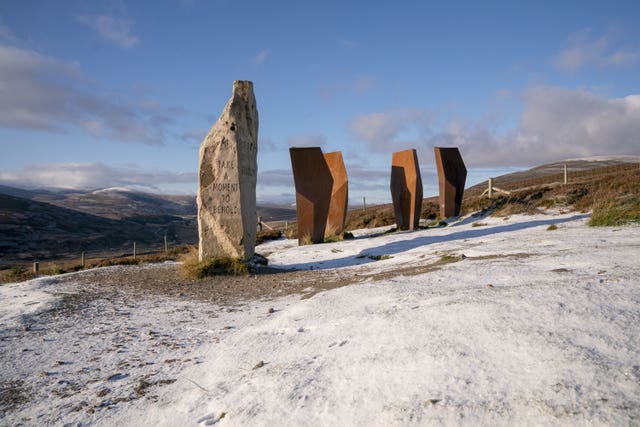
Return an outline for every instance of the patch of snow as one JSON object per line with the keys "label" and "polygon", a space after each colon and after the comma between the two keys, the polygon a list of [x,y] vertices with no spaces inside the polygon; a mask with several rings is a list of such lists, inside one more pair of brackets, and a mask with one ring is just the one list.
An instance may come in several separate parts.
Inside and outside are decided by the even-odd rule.
{"label": "patch of snow", "polygon": [[54,294],[56,288],[53,286],[54,280],[48,277],[44,277],[21,283],[13,283],[0,285],[0,320],[0,328],[4,329],[13,327],[22,324],[22,319],[29,315],[47,310],[50,307],[60,298]]}
{"label": "patch of snow", "polygon": [[117,192],[131,193],[135,191],[131,189],[126,187],[111,187],[109,188],[102,189],[96,190],[91,192],[91,194],[110,193],[119,193]]}
{"label": "patch of snow", "polygon": [[640,156],[626,155],[610,155],[608,156],[594,156],[579,158],[567,159],[566,162],[573,161],[601,162],[612,161],[616,161],[628,163],[635,163],[640,162]]}
{"label": "patch of snow", "polygon": [[[576,424],[616,425],[633,424],[640,416],[640,263],[640,226],[590,228],[585,215],[557,213],[550,215],[474,218],[462,218],[448,227],[359,238],[349,241],[298,247],[296,241],[282,240],[261,244],[258,252],[270,252],[270,262],[280,268],[340,269],[349,272],[389,272],[411,266],[427,266],[454,254],[459,258],[424,274],[394,275],[320,293],[308,299],[290,296],[270,301],[249,301],[239,306],[223,307],[171,297],[132,297],[121,291],[100,297],[100,286],[79,275],[75,284],[62,285],[25,282],[2,294],[3,313],[9,313],[5,296],[23,294],[15,303],[20,306],[38,298],[37,292],[88,292],[94,296],[66,316],[54,316],[43,307],[28,313],[34,326],[28,333],[4,323],[0,343],[0,381],[6,384],[20,377],[26,390],[37,395],[26,405],[10,410],[3,421],[9,424],[182,425],[346,425],[465,424],[469,425]],[[376,260],[368,255],[388,255],[392,258]],[[15,318],[16,311],[1,318]],[[138,392],[148,384],[148,393]]]}

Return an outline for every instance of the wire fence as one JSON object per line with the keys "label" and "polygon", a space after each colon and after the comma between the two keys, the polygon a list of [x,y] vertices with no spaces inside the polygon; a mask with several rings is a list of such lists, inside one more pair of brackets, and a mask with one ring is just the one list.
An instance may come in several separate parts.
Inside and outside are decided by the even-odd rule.
{"label": "wire fence", "polygon": [[[510,192],[515,192],[538,186],[545,185],[564,184],[566,179],[567,184],[575,183],[595,177],[610,174],[618,174],[640,169],[640,163],[630,163],[624,164],[608,166],[584,170],[567,170],[566,175],[564,171],[559,173],[551,173],[533,178],[518,180],[510,180],[506,178],[493,178],[491,184],[500,189]],[[484,186],[479,185],[464,191],[468,197],[478,197],[487,193]]]}

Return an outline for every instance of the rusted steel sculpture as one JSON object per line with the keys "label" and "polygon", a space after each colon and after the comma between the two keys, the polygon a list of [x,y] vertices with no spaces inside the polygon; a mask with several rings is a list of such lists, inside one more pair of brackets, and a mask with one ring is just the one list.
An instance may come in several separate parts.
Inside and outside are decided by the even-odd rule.
{"label": "rusted steel sculpture", "polygon": [[390,187],[394,208],[396,223],[397,227],[401,230],[414,230],[418,228],[422,204],[423,192],[421,177],[418,163],[417,154],[415,149],[407,150],[393,153],[392,158],[392,166]]}
{"label": "rusted steel sculpture", "polygon": [[296,203],[298,223],[298,238],[299,244],[307,243],[310,239],[310,243],[322,243],[324,239],[330,203],[333,180],[331,173],[321,149],[317,147],[299,148],[291,147],[290,154],[296,192]]}
{"label": "rusted steel sculpture", "polygon": [[460,212],[466,179],[467,171],[458,148],[452,148],[434,147],[435,159],[438,173],[439,189],[440,216],[444,218],[458,216]]}
{"label": "rusted steel sculpture", "polygon": [[348,199],[348,179],[346,170],[341,152],[333,152],[324,154],[325,160],[330,171],[333,182],[331,191],[325,235],[335,235],[343,232],[346,219]]}

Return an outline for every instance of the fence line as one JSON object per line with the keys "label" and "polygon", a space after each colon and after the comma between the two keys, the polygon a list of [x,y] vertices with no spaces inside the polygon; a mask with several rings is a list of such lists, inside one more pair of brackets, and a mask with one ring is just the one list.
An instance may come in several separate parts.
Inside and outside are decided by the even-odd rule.
{"label": "fence line", "polygon": [[[495,187],[495,179],[491,177],[488,181],[488,188],[476,197],[481,197],[488,193],[490,198],[495,191],[507,194],[528,188],[542,185],[559,184],[568,184],[580,179],[602,175],[631,171],[636,170],[640,170],[640,163],[627,163],[629,164],[608,166],[593,169],[574,171],[568,171],[565,164],[563,172],[545,175],[528,179],[511,181],[498,179],[501,188]],[[471,193],[479,192],[479,189],[475,189]]]}

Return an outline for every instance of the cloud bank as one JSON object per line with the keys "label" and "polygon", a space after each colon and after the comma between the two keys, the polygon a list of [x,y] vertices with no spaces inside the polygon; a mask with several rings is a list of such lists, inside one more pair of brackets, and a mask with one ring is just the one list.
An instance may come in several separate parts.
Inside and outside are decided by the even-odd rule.
{"label": "cloud bank", "polygon": [[197,173],[184,173],[165,171],[144,171],[135,166],[116,167],[98,163],[55,163],[40,165],[30,165],[17,172],[0,173],[0,184],[25,188],[53,188],[77,190],[91,190],[115,187],[124,187],[156,192],[161,190],[164,185],[197,183]]}
{"label": "cloud bank", "polygon": [[[508,132],[498,131],[491,121],[460,118],[442,118],[430,110],[402,110],[356,116],[351,121],[349,127],[355,137],[367,143],[372,150],[381,153],[410,148],[429,151],[435,146],[458,146],[461,150],[466,163],[472,167],[493,166],[530,166],[570,158],[604,155],[640,155],[640,95],[631,95],[621,98],[606,98],[593,92],[548,86],[535,86],[525,91],[522,97],[523,110],[516,127]],[[415,137],[409,139],[401,137],[410,129]]]}
{"label": "cloud bank", "polygon": [[0,45],[0,126],[4,127],[64,133],[68,127],[77,127],[94,136],[124,142],[157,145],[163,144],[166,139],[167,128],[172,122],[176,111],[159,107],[156,102],[117,93],[102,94],[88,82],[77,63],[60,61],[29,50],[4,45]]}
{"label": "cloud bank", "polygon": [[567,44],[567,47],[558,53],[554,59],[554,64],[558,69],[569,72],[574,72],[586,66],[592,65],[602,67],[616,67],[632,65],[640,60],[640,48],[637,46],[620,46],[616,44],[615,36],[611,33],[606,34],[600,37],[593,37],[591,30],[585,30],[573,35]]}

